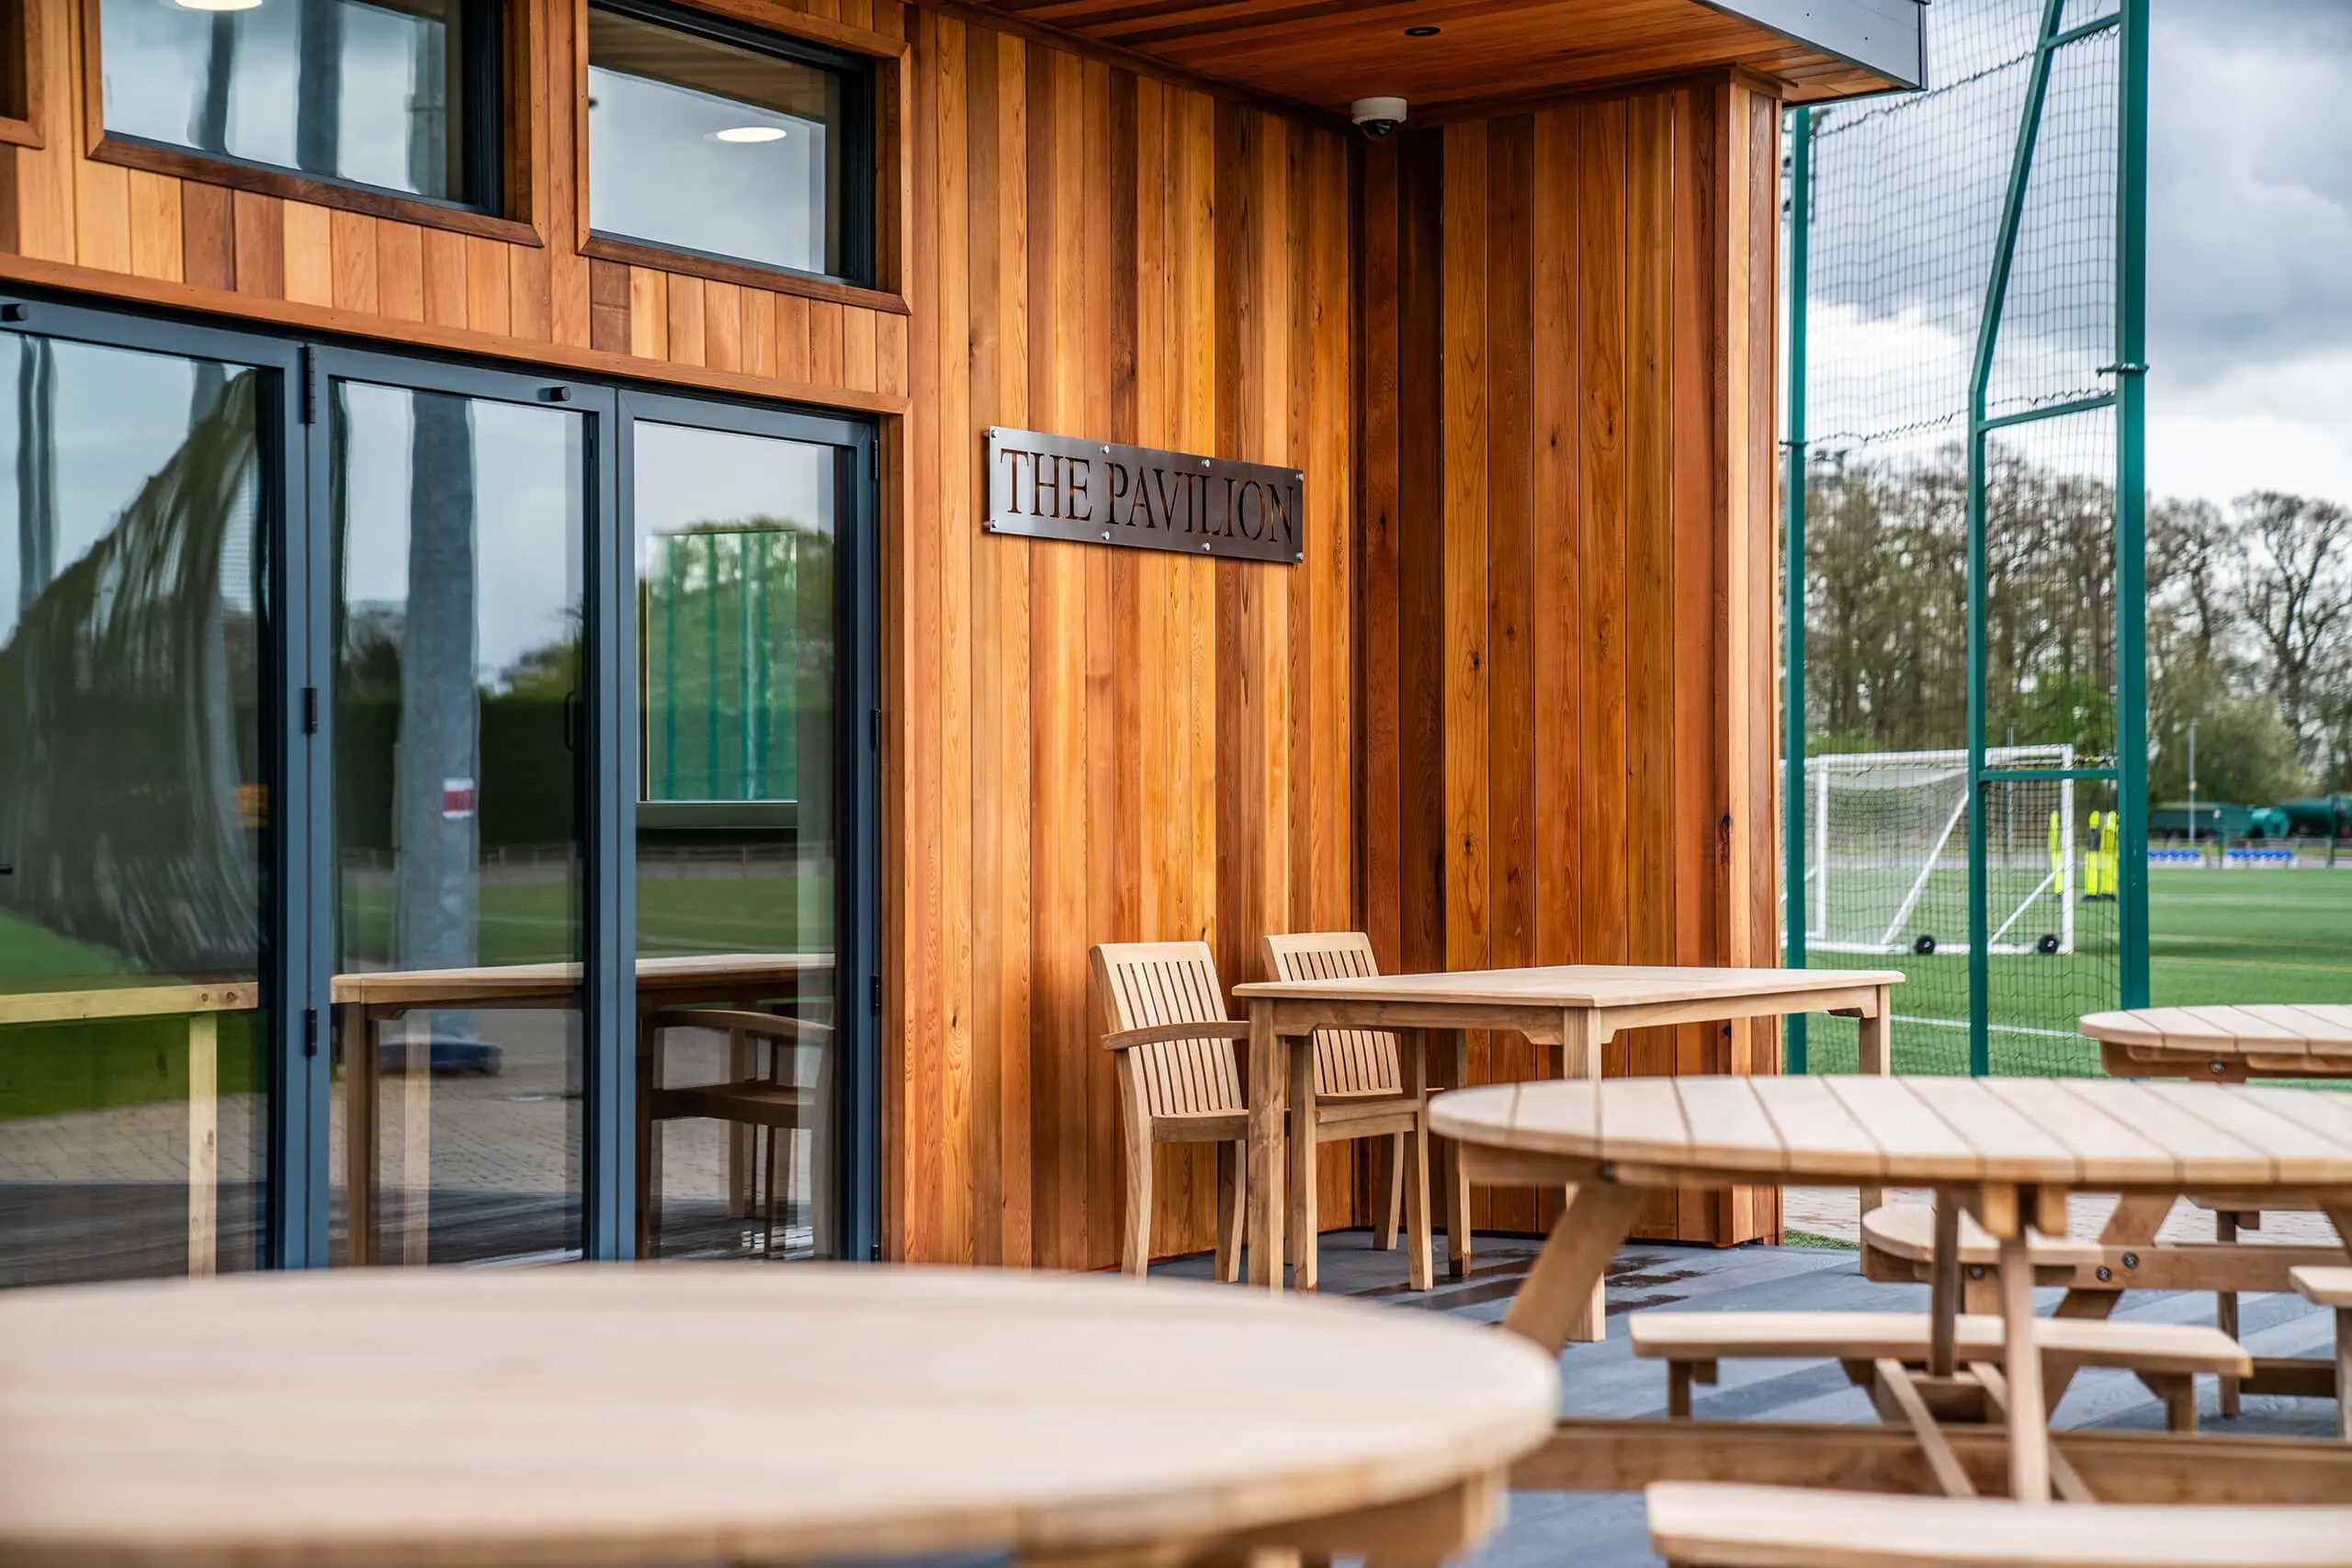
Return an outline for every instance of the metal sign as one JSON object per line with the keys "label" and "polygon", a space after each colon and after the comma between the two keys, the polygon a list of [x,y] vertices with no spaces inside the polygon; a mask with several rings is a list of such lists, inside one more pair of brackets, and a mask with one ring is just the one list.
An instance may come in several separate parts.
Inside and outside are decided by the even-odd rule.
{"label": "metal sign", "polygon": [[1288,563],[1303,559],[1304,473],[1295,469],[991,426],[986,433],[989,531],[1032,536]]}

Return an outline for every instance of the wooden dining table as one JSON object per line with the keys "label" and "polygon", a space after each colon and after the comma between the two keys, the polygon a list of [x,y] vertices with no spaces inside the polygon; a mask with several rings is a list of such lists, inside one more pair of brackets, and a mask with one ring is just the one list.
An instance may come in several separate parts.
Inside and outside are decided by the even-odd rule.
{"label": "wooden dining table", "polygon": [[1521,1341],[1429,1314],[1182,1284],[885,1266],[608,1265],[499,1270],[351,1270],[0,1294],[0,1562],[117,1568],[395,1568],[716,1562],[783,1562],[998,1551],[1090,1568],[1168,1568],[1271,1548],[1430,1568],[1477,1544],[1496,1523],[1508,1466],[1546,1438],[1558,1399],[1552,1359]]}
{"label": "wooden dining table", "polygon": [[[343,1055],[347,1092],[345,1156],[352,1263],[378,1262],[376,1209],[379,1118],[384,1026],[413,1014],[442,1010],[531,1010],[577,1006],[585,972],[575,961],[417,970],[356,971],[337,975],[332,982],[335,1036]],[[692,1005],[748,1005],[793,997],[813,978],[830,978],[835,961],[831,952],[667,955],[638,959],[635,968],[636,1011],[640,1018],[662,1009]],[[401,1178],[408,1196],[401,1226],[401,1260],[415,1265],[426,1262],[430,1219],[432,1061],[430,1030],[413,1030],[403,1038]],[[739,1190],[741,1153],[730,1139],[728,1191]]]}
{"label": "wooden dining table", "polygon": [[[1576,1190],[1506,1316],[1505,1326],[1556,1354],[1651,1191],[1775,1181],[1897,1185],[1934,1189],[1954,1241],[1962,1206],[1998,1243],[2004,1348],[1994,1397],[2006,1411],[2007,1485],[2013,1497],[2046,1501],[2052,1492],[2053,1461],[2035,1330],[2028,1226],[2063,1235],[2071,1191],[2167,1198],[2209,1185],[2254,1193],[2289,1189],[2311,1193],[2340,1227],[2352,1226],[2352,1099],[2313,1090],[2090,1080],[1817,1077],[1639,1078],[1491,1086],[1445,1094],[1431,1105],[1432,1129],[1460,1141],[1471,1181],[1504,1185],[1566,1182]],[[1931,1370],[1950,1368],[1960,1292],[1958,1268],[1939,1268],[1931,1304]],[[1708,1434],[1684,1427],[1684,1463],[1730,1462],[1724,1455],[1691,1451]],[[2080,1497],[2086,1489],[2060,1460],[2062,1490]],[[1919,1430],[1923,1445],[1946,1441]]]}
{"label": "wooden dining table", "polygon": [[[1453,1088],[1468,1081],[1464,1030],[1513,1030],[1535,1044],[1559,1046],[1563,1079],[1599,1079],[1603,1046],[1625,1029],[1818,1011],[1858,1017],[1863,1070],[1884,1070],[1892,1020],[1891,989],[1905,978],[1895,971],[1580,964],[1495,970],[1258,982],[1234,987],[1250,1010],[1249,1167],[1250,1281],[1274,1290],[1282,1287],[1285,1223],[1306,1236],[1317,1229],[1311,1154],[1304,1139],[1285,1148],[1284,1116],[1312,1116],[1315,1103],[1313,1034],[1331,1027],[1435,1032],[1445,1036],[1445,1050],[1429,1061],[1451,1061]],[[1450,1278],[1464,1278],[1472,1254],[1466,1179],[1449,1145],[1441,1179]],[[1573,1325],[1573,1337],[1597,1337],[1601,1325],[1596,1292],[1592,1310]],[[1314,1288],[1314,1248],[1301,1249],[1299,1285]]]}

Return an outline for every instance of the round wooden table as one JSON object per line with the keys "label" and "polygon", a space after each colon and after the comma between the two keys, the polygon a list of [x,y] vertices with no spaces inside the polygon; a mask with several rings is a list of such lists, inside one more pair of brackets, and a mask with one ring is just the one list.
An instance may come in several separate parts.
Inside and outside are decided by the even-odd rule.
{"label": "round wooden table", "polygon": [[1228,1288],[945,1269],[676,1264],[245,1276],[233,1281],[74,1288],[0,1294],[0,1562],[327,1565],[784,1561],[988,1550],[1165,1563],[1260,1543],[1436,1563],[1481,1540],[1493,1524],[1507,1465],[1550,1433],[1557,1404],[1553,1359],[1518,1339],[1397,1309],[1287,1301]]}
{"label": "round wooden table", "polygon": [[[2312,1194],[2340,1227],[2352,1235],[2352,1096],[2293,1089],[2105,1080],[1823,1077],[1637,1078],[1492,1086],[1449,1093],[1431,1102],[1431,1131],[1462,1141],[1471,1179],[1502,1185],[1571,1183],[1576,1190],[1510,1310],[1506,1325],[1555,1351],[1651,1190],[1796,1181],[1935,1188],[1946,1255],[1955,1254],[1958,1206],[1963,1204],[1999,1242],[2011,1495],[2036,1501],[2050,1496],[2050,1461],[2041,1365],[2034,1345],[2029,1225],[2063,1235],[2069,1190],[2169,1195],[2211,1186],[2254,1193],[2284,1189]],[[1957,1270],[1939,1267],[1934,1314],[1936,1344],[1949,1348],[1957,1307]]]}
{"label": "round wooden table", "polygon": [[2214,1082],[2238,1082],[2259,1077],[2322,1077],[2352,1076],[2352,1005],[2252,1005],[2145,1009],[2090,1014],[2080,1021],[2081,1033],[2102,1043],[2102,1066],[2109,1075],[2120,1077],[2178,1077]]}

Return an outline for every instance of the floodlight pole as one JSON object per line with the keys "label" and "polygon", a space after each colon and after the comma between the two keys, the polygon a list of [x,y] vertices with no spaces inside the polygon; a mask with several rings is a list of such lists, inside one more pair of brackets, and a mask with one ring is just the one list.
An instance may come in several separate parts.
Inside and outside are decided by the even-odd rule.
{"label": "floodlight pole", "polygon": [[[1790,247],[1790,340],[1787,391],[1785,587],[1784,592],[1784,905],[1786,964],[1792,969],[1807,966],[1805,761],[1805,577],[1807,482],[1806,351],[1813,109],[1800,107],[1791,114]],[[1785,1072],[1804,1074],[1808,1058],[1807,1015],[1799,1012],[1785,1017]]]}

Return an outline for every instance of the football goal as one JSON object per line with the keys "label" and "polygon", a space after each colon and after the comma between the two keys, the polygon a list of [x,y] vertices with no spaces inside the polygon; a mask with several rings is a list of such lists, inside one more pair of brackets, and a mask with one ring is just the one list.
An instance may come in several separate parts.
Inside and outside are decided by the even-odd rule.
{"label": "football goal", "polygon": [[[1823,953],[1930,954],[1968,953],[1968,753],[1951,750],[1817,755],[1805,759],[1807,947]],[[1996,953],[2073,953],[2079,875],[2074,779],[1996,781],[1985,792],[1991,935],[1986,951]],[[2071,744],[1991,748],[1986,765],[2006,770],[2071,770],[2075,764]]]}

